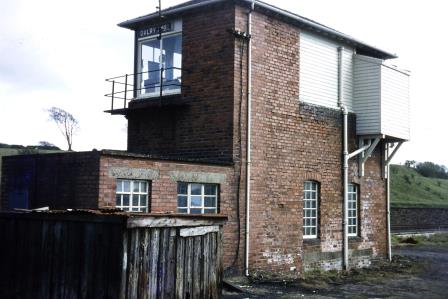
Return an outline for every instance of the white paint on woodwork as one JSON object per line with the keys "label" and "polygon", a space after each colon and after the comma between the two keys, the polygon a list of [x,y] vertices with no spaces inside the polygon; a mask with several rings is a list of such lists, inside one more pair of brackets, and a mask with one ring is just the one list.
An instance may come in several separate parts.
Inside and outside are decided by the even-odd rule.
{"label": "white paint on woodwork", "polygon": [[197,219],[181,218],[159,217],[143,216],[145,217],[130,217],[127,222],[127,228],[148,227],[178,227],[182,226],[186,227],[203,226],[222,224],[226,222],[227,218],[213,218],[209,219],[205,218],[195,218]]}
{"label": "white paint on woodwork", "polygon": [[180,230],[180,236],[182,237],[199,236],[204,235],[208,233],[215,232],[219,232],[219,226],[201,226],[203,227],[185,228]]}
{"label": "white paint on woodwork", "polygon": [[355,55],[354,62],[354,109],[357,116],[357,135],[384,135],[405,140],[409,140],[410,136],[409,121],[410,110],[409,105],[409,74],[406,73],[384,64],[383,60],[361,55]]}
{"label": "white paint on woodwork", "polygon": [[303,30],[300,34],[300,58],[300,65],[299,100],[309,103],[336,109],[338,108],[338,47],[344,46],[342,70],[343,82],[343,104],[347,107],[349,111],[353,111],[353,59],[354,49],[326,38],[320,36]]}

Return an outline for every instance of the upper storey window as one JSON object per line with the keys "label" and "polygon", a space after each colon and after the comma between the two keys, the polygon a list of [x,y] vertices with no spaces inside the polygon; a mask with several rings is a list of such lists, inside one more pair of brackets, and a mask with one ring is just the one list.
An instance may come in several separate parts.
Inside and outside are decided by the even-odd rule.
{"label": "upper storey window", "polygon": [[[180,93],[182,80],[181,76],[182,58],[182,22],[180,21],[169,22],[159,26],[148,27],[138,31],[138,75],[137,77],[139,89],[137,95],[140,97],[147,97],[171,94]],[[159,28],[162,33],[159,35]]]}

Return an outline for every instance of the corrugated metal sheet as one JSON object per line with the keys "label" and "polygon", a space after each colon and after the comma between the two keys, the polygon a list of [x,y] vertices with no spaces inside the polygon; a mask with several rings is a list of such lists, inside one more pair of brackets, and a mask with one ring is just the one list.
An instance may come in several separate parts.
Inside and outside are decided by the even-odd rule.
{"label": "corrugated metal sheet", "polygon": [[[342,45],[309,32],[300,32],[300,74],[299,99],[302,101],[331,108],[338,108],[338,47]],[[343,81],[344,87],[343,102],[351,112],[353,110],[353,56],[354,50],[351,48],[344,48],[343,57]]]}
{"label": "corrugated metal sheet", "polygon": [[409,119],[410,110],[409,105],[409,75],[391,67],[384,65],[382,60],[355,54],[354,73],[354,92],[355,104],[354,109],[357,115],[357,135],[374,135],[379,134],[398,139],[409,140],[410,136]]}

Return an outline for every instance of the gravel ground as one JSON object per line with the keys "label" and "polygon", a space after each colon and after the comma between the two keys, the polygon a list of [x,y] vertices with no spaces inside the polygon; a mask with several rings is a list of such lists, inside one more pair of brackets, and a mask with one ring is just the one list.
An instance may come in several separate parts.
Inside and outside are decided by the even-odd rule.
{"label": "gravel ground", "polygon": [[250,282],[242,280],[238,283],[244,291],[243,293],[233,293],[224,291],[222,298],[229,299],[256,298],[313,298],[317,299],[346,298],[423,298],[448,298],[448,245],[425,245],[400,247],[394,248],[395,261],[392,265],[380,266],[375,269],[365,270],[344,277],[340,279],[315,279],[309,284],[302,282],[279,283],[267,282]]}

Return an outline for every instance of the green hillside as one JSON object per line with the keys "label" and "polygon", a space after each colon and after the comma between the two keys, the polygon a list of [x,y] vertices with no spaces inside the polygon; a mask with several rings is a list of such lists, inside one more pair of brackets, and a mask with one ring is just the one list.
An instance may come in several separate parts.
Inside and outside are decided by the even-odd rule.
{"label": "green hillside", "polygon": [[411,168],[399,165],[391,165],[391,207],[448,207],[448,180],[442,179],[424,177]]}

